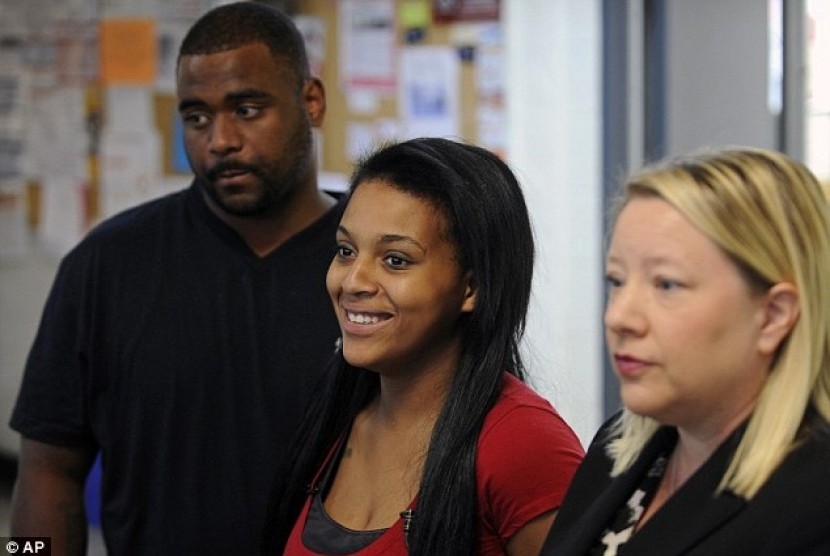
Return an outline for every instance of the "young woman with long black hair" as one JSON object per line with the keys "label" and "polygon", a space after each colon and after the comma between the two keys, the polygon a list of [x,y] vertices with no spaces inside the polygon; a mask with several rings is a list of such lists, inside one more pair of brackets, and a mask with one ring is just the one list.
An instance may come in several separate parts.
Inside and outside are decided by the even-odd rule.
{"label": "young woman with long black hair", "polygon": [[278,481],[266,529],[265,552],[312,555],[341,554],[415,554],[420,555],[537,554],[583,451],[575,435],[550,404],[523,383],[525,372],[519,350],[531,289],[534,247],[527,209],[518,183],[507,165],[486,149],[443,139],[418,139],[384,147],[360,163],[352,179],[348,203],[337,234],[337,252],[327,275],[327,286],[343,332],[332,369]]}

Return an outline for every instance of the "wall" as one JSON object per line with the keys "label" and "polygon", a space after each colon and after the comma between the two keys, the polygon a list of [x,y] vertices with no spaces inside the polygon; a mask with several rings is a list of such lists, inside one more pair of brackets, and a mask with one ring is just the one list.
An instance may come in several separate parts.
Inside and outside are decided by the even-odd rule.
{"label": "wall", "polygon": [[[363,140],[370,137],[376,141],[407,137],[404,112],[399,94],[404,84],[399,81],[396,88],[380,93],[378,88],[364,89],[363,94],[351,94],[343,84],[342,62],[338,47],[343,39],[338,21],[339,3],[329,0],[306,0],[296,3],[301,14],[318,18],[325,28],[324,48],[326,56],[319,73],[327,89],[327,113],[322,129],[322,147],[321,166],[325,171],[349,175],[354,161],[349,154],[352,149],[349,145],[350,127],[359,126],[367,132]],[[497,21],[488,20],[453,23],[438,23],[431,21],[413,28],[417,33],[409,33],[403,18],[404,4],[418,4],[423,1],[399,0],[396,5],[395,38],[392,47],[400,51],[407,48],[417,49],[421,47],[447,47],[455,50],[466,46],[479,51],[458,64],[458,137],[482,145],[481,136],[478,130],[477,109],[481,95],[476,86],[476,77],[483,64],[482,45],[477,42],[479,37]],[[501,45],[488,45],[500,52]],[[418,39],[406,39],[411,34]]]}
{"label": "wall", "polygon": [[6,426],[16,398],[21,373],[28,349],[34,336],[42,307],[52,280],[57,264],[56,257],[45,254],[32,253],[27,256],[12,262],[0,262],[0,454],[17,452],[18,435]]}
{"label": "wall", "polygon": [[770,69],[769,63],[768,2],[754,0],[699,0],[692,2],[681,0],[665,0],[666,39],[665,44],[665,112],[663,122],[665,126],[664,154],[675,154],[699,147],[738,144],[776,149],[779,145],[777,111],[770,111],[769,101]]}
{"label": "wall", "polygon": [[527,335],[527,350],[531,371],[537,375],[540,387],[576,430],[583,442],[589,441],[602,419],[602,340],[601,329],[602,271],[601,114],[600,69],[601,25],[600,1],[552,0],[514,0],[507,3],[505,17],[507,60],[508,158],[525,189],[537,240],[538,255]]}

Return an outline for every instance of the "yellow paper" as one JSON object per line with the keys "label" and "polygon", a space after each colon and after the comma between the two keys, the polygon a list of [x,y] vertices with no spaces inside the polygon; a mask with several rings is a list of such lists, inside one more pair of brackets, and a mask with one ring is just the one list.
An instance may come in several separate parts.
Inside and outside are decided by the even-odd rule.
{"label": "yellow paper", "polygon": [[424,28],[430,26],[431,14],[431,4],[426,0],[405,0],[400,6],[398,18],[400,26],[405,29]]}

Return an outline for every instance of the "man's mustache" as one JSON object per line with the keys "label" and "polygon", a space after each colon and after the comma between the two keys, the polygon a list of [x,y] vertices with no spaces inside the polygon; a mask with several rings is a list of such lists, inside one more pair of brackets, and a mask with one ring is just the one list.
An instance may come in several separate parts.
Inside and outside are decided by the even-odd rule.
{"label": "man's mustache", "polygon": [[217,180],[222,173],[232,171],[246,171],[258,175],[258,171],[256,167],[251,166],[241,163],[230,161],[224,161],[217,164],[206,172],[206,177],[210,180]]}

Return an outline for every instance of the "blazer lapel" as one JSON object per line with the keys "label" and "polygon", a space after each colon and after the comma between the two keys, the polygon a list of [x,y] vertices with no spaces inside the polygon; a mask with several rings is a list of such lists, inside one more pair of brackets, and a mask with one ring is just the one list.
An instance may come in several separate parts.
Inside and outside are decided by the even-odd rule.
{"label": "blazer lapel", "polygon": [[606,527],[620,508],[624,506],[648,470],[659,455],[670,451],[676,441],[676,430],[669,428],[660,428],[646,445],[637,459],[626,472],[615,478],[610,478],[608,469],[602,468],[600,473],[595,478],[598,484],[596,488],[600,489],[596,496],[578,517],[578,525],[566,531],[566,542],[553,550],[543,550],[541,555],[581,555],[586,554],[600,539]]}
{"label": "blazer lapel", "polygon": [[725,523],[746,506],[745,500],[727,491],[717,494],[715,493],[743,433],[742,427],[724,442],[706,462],[626,544],[620,554],[642,554],[653,553],[649,548],[660,547],[659,552],[662,556],[682,555]]}

